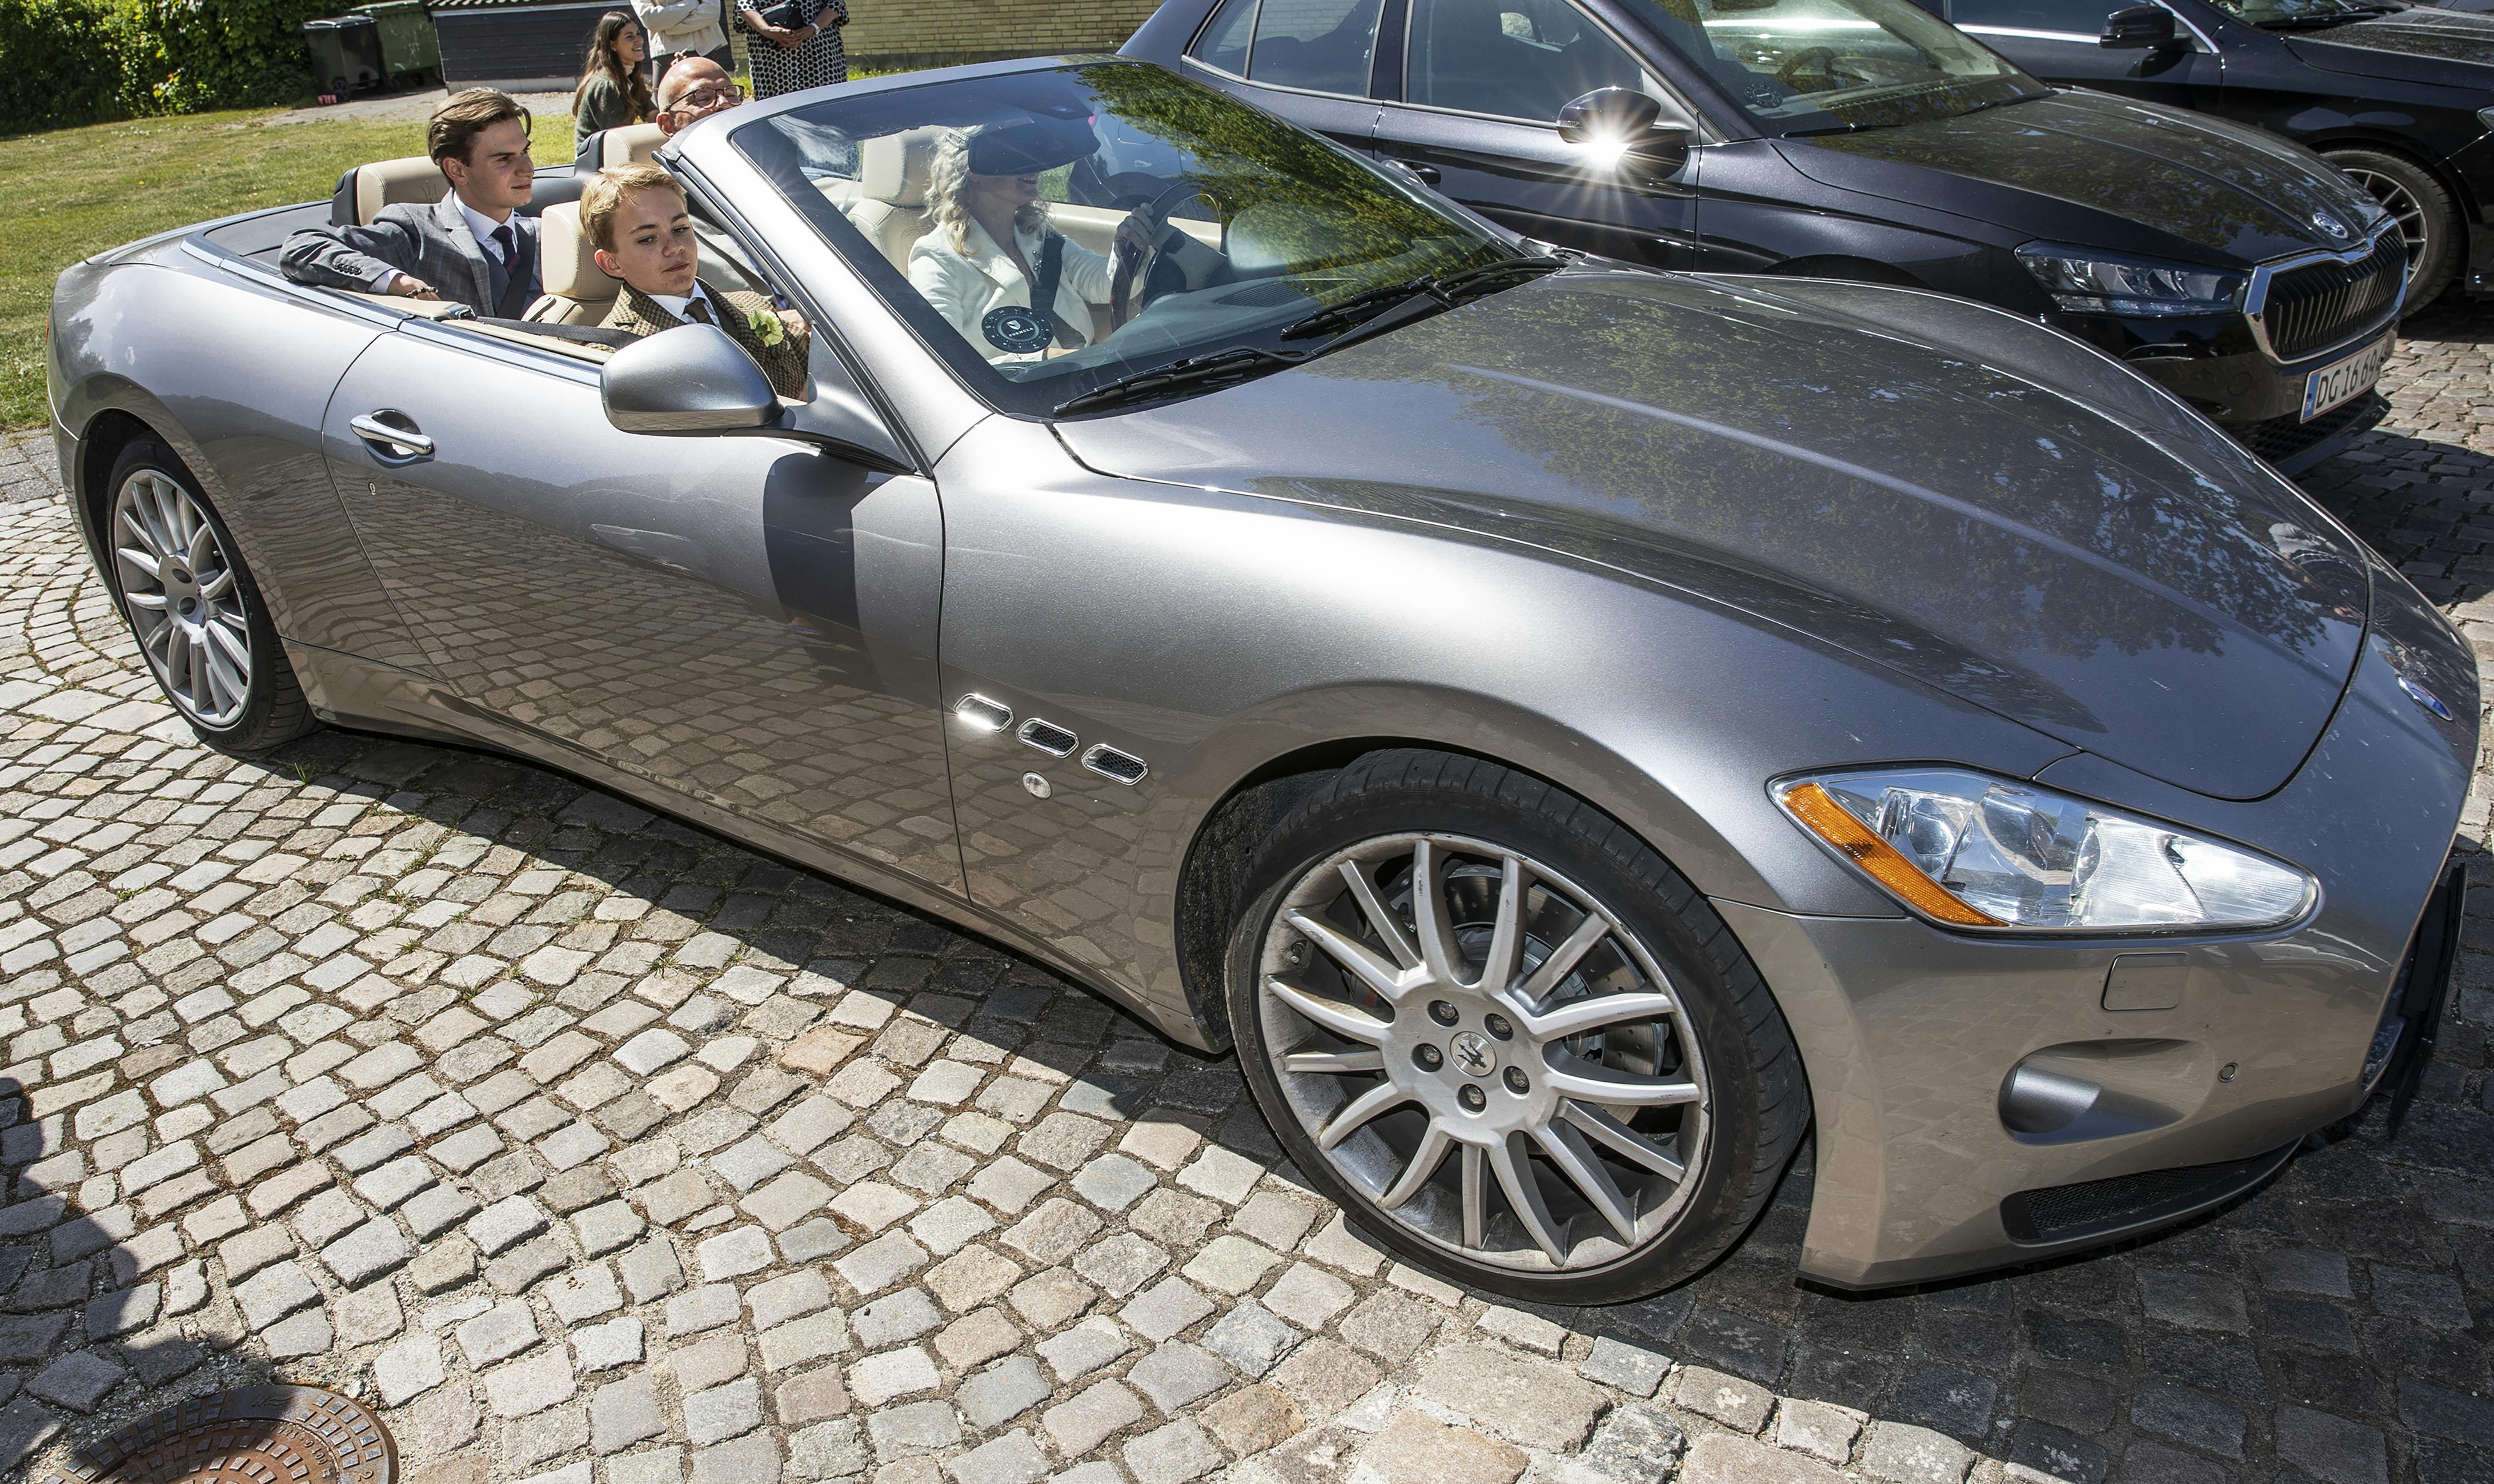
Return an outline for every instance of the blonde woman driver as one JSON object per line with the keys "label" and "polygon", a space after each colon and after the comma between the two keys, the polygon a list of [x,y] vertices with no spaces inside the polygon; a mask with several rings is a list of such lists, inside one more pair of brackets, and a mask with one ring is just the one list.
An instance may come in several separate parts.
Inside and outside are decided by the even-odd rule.
{"label": "blonde woman driver", "polygon": [[[937,145],[928,179],[932,227],[911,249],[906,269],[911,284],[991,364],[1030,363],[1088,344],[1096,328],[1090,307],[1109,303],[1114,272],[1111,259],[1065,238],[1050,226],[1040,197],[1040,173],[1089,156],[1099,145],[1085,121],[1041,117],[1027,122],[950,132]],[[1159,239],[1163,261],[1173,264],[1191,288],[1209,284],[1227,263],[1220,254],[1139,208],[1118,225],[1118,244],[1138,251]],[[1034,313],[1033,285],[1047,276],[1054,259],[1052,322]]]}

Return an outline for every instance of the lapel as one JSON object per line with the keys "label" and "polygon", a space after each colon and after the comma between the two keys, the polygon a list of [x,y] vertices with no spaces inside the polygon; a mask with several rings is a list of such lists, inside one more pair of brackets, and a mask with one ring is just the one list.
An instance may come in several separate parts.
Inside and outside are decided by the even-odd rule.
{"label": "lapel", "polygon": [[967,259],[999,289],[1009,294],[1019,288],[1024,304],[1028,303],[1031,286],[1012,258],[995,241],[980,223],[974,219],[968,222],[965,239],[969,249]]}
{"label": "lapel", "polygon": [[631,312],[647,328],[641,332],[646,335],[680,326],[688,322],[674,316],[640,289],[626,286],[624,291]]}
{"label": "lapel", "polygon": [[473,236],[454,192],[435,203],[434,216],[438,228],[463,261],[471,276],[473,294],[471,304],[483,306],[482,314],[492,315],[498,299],[493,291],[492,273],[484,252]]}

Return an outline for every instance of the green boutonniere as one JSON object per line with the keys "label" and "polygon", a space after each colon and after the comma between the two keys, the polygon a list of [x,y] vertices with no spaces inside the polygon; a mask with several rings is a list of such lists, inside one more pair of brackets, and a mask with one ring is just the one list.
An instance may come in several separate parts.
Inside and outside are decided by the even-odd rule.
{"label": "green boutonniere", "polygon": [[768,311],[754,311],[748,317],[748,326],[756,341],[764,347],[777,346],[785,339],[785,329],[777,315]]}

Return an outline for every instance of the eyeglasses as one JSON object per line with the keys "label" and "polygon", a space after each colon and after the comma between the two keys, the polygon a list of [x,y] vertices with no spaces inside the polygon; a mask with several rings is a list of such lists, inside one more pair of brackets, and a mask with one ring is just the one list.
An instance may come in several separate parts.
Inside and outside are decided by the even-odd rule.
{"label": "eyeglasses", "polygon": [[722,88],[715,85],[705,86],[681,96],[676,104],[669,106],[667,111],[674,112],[708,109],[738,104],[745,100],[745,94],[742,85],[731,83]]}

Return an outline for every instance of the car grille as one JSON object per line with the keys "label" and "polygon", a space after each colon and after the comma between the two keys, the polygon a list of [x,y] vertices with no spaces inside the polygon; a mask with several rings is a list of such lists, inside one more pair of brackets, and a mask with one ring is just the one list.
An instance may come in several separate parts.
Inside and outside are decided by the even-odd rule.
{"label": "car grille", "polygon": [[2271,280],[2260,319],[2274,355],[2289,362],[2341,342],[2377,318],[2399,296],[2406,267],[2405,249],[2397,231],[2385,231],[2370,254],[2354,263],[2322,261],[2281,273]]}
{"label": "car grille", "polygon": [[2293,461],[2323,442],[2363,432],[2379,422],[2390,408],[2387,397],[2372,391],[2305,423],[2292,414],[2225,429],[2247,449],[2291,472]]}
{"label": "car grille", "polygon": [[2200,1166],[2153,1171],[2017,1193],[2002,1201],[2000,1212],[2004,1227],[2013,1240],[2030,1246],[2110,1234],[2178,1217],[2220,1201],[2259,1184],[2283,1166],[2294,1144],[2248,1159]]}

